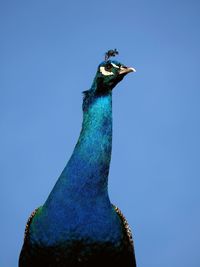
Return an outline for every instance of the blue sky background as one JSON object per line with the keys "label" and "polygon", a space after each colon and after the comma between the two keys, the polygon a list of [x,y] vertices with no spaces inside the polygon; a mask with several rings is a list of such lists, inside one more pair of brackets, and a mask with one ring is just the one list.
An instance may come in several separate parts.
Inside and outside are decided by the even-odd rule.
{"label": "blue sky background", "polygon": [[1,218],[0,223],[0,267],[16,267],[23,240],[24,229],[29,214],[44,202],[69,158],[79,135],[82,118],[81,104],[82,98],[81,92],[89,88],[96,71],[97,65],[103,60],[104,52],[111,48],[117,48],[120,52],[118,60],[137,69],[137,74],[129,74],[113,93],[113,119],[114,125],[112,158],[109,182],[110,199],[123,210],[133,230],[138,267],[200,267],[200,215],[199,211],[200,199],[200,71],[200,2],[196,0],[184,1],[175,0],[129,1],[110,0],[92,1],[36,0],[32,1],[18,0],[0,1],[0,152],[1,175],[0,184]]}

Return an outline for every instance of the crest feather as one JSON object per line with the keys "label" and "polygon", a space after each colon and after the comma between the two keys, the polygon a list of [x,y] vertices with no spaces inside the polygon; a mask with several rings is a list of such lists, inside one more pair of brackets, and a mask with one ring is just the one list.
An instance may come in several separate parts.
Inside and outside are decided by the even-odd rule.
{"label": "crest feather", "polygon": [[119,53],[116,48],[113,50],[108,50],[105,54],[105,61],[106,61],[111,57],[113,57],[119,54]]}

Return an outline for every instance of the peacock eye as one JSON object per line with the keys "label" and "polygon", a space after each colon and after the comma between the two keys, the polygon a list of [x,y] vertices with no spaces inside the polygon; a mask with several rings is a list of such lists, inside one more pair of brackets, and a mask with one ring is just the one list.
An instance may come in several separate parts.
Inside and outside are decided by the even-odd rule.
{"label": "peacock eye", "polygon": [[106,72],[107,71],[110,71],[111,70],[113,66],[111,64],[107,64],[105,67]]}

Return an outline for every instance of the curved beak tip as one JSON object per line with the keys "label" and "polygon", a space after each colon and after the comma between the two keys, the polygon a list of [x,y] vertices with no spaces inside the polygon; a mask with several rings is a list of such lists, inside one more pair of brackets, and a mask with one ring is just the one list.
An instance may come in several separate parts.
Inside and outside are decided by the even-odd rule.
{"label": "curved beak tip", "polygon": [[125,68],[121,68],[119,74],[127,74],[131,72],[136,72],[136,69],[131,67],[123,67]]}
{"label": "curved beak tip", "polygon": [[131,72],[136,72],[136,69],[131,67],[132,68],[129,68]]}

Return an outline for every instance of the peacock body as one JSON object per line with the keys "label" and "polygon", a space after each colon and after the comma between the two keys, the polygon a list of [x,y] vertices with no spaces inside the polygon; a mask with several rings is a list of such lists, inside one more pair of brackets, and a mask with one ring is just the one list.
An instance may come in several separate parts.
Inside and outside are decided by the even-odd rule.
{"label": "peacock body", "polygon": [[91,267],[97,266],[136,267],[133,245],[130,230],[126,220],[118,208],[111,204],[108,193],[108,178],[112,146],[112,90],[124,77],[128,73],[135,70],[132,68],[128,68],[122,64],[116,61],[107,60],[98,65],[97,73],[90,89],[84,92],[83,105],[83,118],[82,129],[77,143],[71,157],[46,201],[43,206],[37,209],[30,217],[26,228],[24,242],[20,256],[19,263],[19,267],[34,267],[38,266],[49,267]]}

